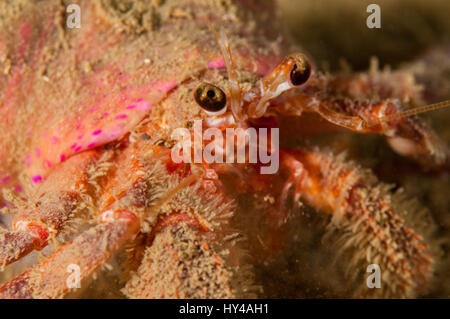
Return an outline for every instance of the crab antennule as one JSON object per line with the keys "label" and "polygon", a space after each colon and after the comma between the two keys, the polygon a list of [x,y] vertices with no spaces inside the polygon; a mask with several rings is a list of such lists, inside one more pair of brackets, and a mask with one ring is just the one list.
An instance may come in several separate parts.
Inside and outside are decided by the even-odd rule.
{"label": "crab antennule", "polygon": [[241,105],[241,91],[237,76],[233,62],[230,47],[229,41],[224,31],[222,29],[219,35],[211,26],[211,29],[218,43],[225,62],[226,67],[228,75],[228,79],[230,86],[230,99],[231,109],[233,114],[236,119],[240,119],[242,114]]}
{"label": "crab antennule", "polygon": [[[378,119],[377,120],[381,122],[386,122],[397,119],[407,117],[424,113],[441,109],[446,108],[450,106],[450,100],[446,100],[444,101],[427,105],[417,107],[398,113],[382,117]],[[371,123],[371,125],[376,125],[379,123]]]}

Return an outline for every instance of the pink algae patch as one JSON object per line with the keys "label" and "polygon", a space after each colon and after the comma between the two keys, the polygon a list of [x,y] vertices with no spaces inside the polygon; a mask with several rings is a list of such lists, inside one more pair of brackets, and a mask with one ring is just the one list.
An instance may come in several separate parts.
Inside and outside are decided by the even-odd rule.
{"label": "pink algae patch", "polygon": [[45,159],[47,160],[44,160],[43,165],[43,167],[47,169],[51,167],[52,165],[52,164],[49,160]]}
{"label": "pink algae patch", "polygon": [[224,59],[221,57],[212,60],[208,62],[208,68],[212,69],[223,68],[226,66],[225,63]]}
{"label": "pink algae patch", "polygon": [[96,136],[97,135],[101,134],[102,132],[102,130],[94,130],[96,131],[92,132],[92,135]]}
{"label": "pink algae patch", "polygon": [[137,106],[138,110],[142,111],[146,111],[150,109],[152,105],[151,103],[144,101],[143,101],[139,103],[138,104]]}
{"label": "pink algae patch", "polygon": [[92,107],[87,111],[90,113],[92,113],[98,110],[100,108],[98,106],[94,106]]}
{"label": "pink algae patch", "polygon": [[11,176],[7,175],[3,176],[1,176],[0,179],[0,185],[2,185],[6,184],[11,180]]}
{"label": "pink algae patch", "polygon": [[22,41],[21,45],[19,46],[18,53],[21,58],[24,58],[25,51],[28,44],[30,37],[31,29],[31,25],[29,22],[25,22],[21,25],[20,29],[20,33]]}
{"label": "pink algae patch", "polygon": [[167,92],[171,90],[177,86],[177,82],[175,81],[169,81],[165,82],[161,82],[156,85],[156,87],[157,91],[161,93],[162,92]]}
{"label": "pink algae patch", "polygon": [[272,55],[269,56],[261,58],[255,58],[255,60],[257,67],[256,73],[263,76],[271,72],[276,66],[273,62],[278,60],[276,56]]}
{"label": "pink algae patch", "polygon": [[43,179],[41,175],[35,175],[31,177],[33,183],[38,183],[42,181]]}
{"label": "pink algae patch", "polygon": [[28,153],[25,157],[24,162],[25,166],[30,167],[31,165],[31,155],[29,154]]}
{"label": "pink algae patch", "polygon": [[[168,81],[156,81],[139,87],[128,89],[124,89],[113,94],[108,94],[107,100],[102,99],[98,100],[99,96],[103,96],[105,92],[98,92],[96,97],[86,99],[84,105],[96,105],[92,107],[78,108],[82,112],[70,116],[64,121],[65,125],[61,128],[57,126],[49,129],[49,133],[47,137],[42,139],[40,144],[42,153],[41,158],[50,160],[53,164],[63,162],[75,154],[85,150],[95,148],[115,140],[121,137],[128,131],[132,129],[151,109],[154,103],[158,103],[165,95],[169,91],[177,86],[177,82],[173,80]],[[30,161],[30,165],[33,169],[32,180],[36,183],[40,181],[39,178],[44,179],[47,171],[42,162],[40,163]],[[52,140],[51,136],[58,137],[58,143],[51,147],[47,146]],[[97,98],[98,103],[91,103]]]}
{"label": "pink algae patch", "polygon": [[31,27],[30,23],[28,22],[24,22],[21,26],[20,33],[23,41],[28,41],[29,37],[30,37]]}

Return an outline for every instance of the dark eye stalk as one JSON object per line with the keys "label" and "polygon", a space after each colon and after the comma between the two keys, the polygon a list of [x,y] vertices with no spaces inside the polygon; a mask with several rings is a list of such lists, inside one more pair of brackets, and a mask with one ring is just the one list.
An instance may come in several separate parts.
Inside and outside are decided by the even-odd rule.
{"label": "dark eye stalk", "polygon": [[290,73],[290,78],[292,85],[297,86],[302,84],[306,82],[310,76],[311,72],[311,66],[308,60],[304,55],[300,54],[296,54],[296,55],[289,57],[294,60],[293,61],[293,66]]}
{"label": "dark eye stalk", "polygon": [[197,103],[206,111],[214,113],[222,111],[226,106],[226,96],[224,92],[219,88],[211,84],[205,83],[201,83],[194,91],[194,98]]}

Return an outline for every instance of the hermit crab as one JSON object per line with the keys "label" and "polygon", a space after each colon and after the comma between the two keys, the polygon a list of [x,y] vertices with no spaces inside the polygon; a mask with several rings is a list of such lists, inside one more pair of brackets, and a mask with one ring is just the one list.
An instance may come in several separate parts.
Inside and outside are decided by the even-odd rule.
{"label": "hermit crab", "polygon": [[[432,170],[448,170],[448,147],[416,114],[449,106],[449,101],[423,106],[423,93],[410,74],[403,71],[332,75],[319,73],[311,58],[302,53],[284,54],[293,46],[263,28],[267,21],[251,12],[257,2],[201,1],[157,1],[136,4],[101,1],[78,1],[83,22],[80,29],[65,28],[66,7],[58,1],[43,1],[38,5],[13,7],[19,12],[4,23],[0,41],[0,56],[3,72],[0,78],[1,127],[0,171],[3,194],[3,226],[0,230],[0,259],[5,278],[0,288],[1,298],[56,298],[76,296],[148,298],[219,298],[264,296],[264,287],[254,270],[279,254],[293,235],[297,239],[317,227],[326,230],[320,244],[334,246],[341,260],[331,266],[349,284],[342,296],[363,297],[415,297],[427,292],[439,256],[430,231],[413,217],[398,198],[371,173],[341,156],[313,147],[284,147],[292,140],[307,135],[307,126],[283,127],[285,118],[307,118],[310,126],[325,130],[345,128],[355,132],[385,135],[392,149]],[[325,224],[314,223],[297,229],[298,235],[286,230],[285,225],[296,225],[292,216],[307,208],[324,217]],[[368,286],[365,277],[367,265],[379,265],[381,289]],[[45,253],[38,262],[31,260],[39,249]],[[232,129],[239,134],[220,138]],[[316,272],[321,274],[330,265],[324,264]],[[284,141],[280,146],[278,132]]]}

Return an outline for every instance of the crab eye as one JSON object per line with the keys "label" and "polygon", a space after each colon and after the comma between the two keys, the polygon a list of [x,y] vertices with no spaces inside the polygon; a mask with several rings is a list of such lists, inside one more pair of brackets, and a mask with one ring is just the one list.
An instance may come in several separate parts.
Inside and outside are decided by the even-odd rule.
{"label": "crab eye", "polygon": [[305,56],[301,54],[298,54],[290,58],[294,59],[293,60],[293,66],[290,73],[290,78],[292,85],[297,86],[302,84],[306,82],[308,79],[311,73],[311,68],[310,64],[308,60]]}
{"label": "crab eye", "polygon": [[194,99],[207,113],[211,113],[215,114],[225,110],[226,106],[226,96],[224,92],[219,88],[213,85],[206,83],[201,83],[194,91]]}

